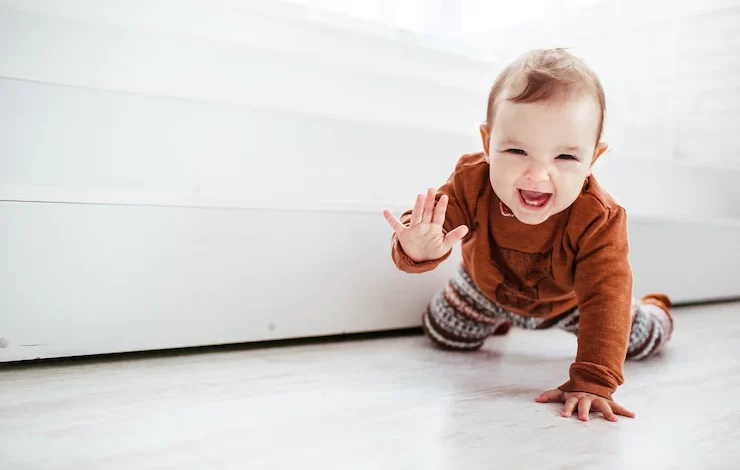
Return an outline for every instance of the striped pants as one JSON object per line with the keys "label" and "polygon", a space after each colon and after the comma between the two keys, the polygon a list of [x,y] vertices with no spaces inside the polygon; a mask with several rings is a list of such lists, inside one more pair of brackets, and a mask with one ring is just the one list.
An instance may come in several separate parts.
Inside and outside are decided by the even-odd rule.
{"label": "striped pants", "polygon": [[[423,324],[426,334],[440,347],[457,350],[478,350],[488,337],[506,334],[512,326],[525,329],[537,330],[555,327],[577,335],[580,313],[577,308],[551,319],[543,319],[523,316],[507,311],[489,299],[475,286],[462,265],[443,290],[437,293],[424,311]],[[633,319],[626,359],[641,360],[654,355],[672,335],[673,321],[667,310],[670,305],[667,297],[654,302],[635,302],[633,306]]]}

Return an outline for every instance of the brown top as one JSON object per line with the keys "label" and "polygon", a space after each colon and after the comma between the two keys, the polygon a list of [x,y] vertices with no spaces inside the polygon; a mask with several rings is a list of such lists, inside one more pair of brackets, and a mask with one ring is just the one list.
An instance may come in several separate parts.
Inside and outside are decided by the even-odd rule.
{"label": "brown top", "polygon": [[[449,201],[444,228],[447,232],[465,223],[471,230],[462,241],[462,256],[464,265],[478,289],[503,307],[521,315],[548,318],[564,313],[577,306],[580,311],[577,357],[570,369],[570,380],[558,388],[563,391],[592,393],[610,399],[616,388],[624,382],[623,371],[631,325],[632,274],[628,256],[627,218],[625,212],[591,176],[580,195],[570,207],[539,225],[527,225],[502,213],[501,202],[490,185],[489,166],[482,153],[463,155],[449,179],[438,191],[437,198],[447,193]],[[450,255],[438,260],[416,263],[403,252],[394,234],[392,256],[397,268],[410,273],[419,273],[432,270]],[[410,210],[401,216],[402,223],[408,223]]]}

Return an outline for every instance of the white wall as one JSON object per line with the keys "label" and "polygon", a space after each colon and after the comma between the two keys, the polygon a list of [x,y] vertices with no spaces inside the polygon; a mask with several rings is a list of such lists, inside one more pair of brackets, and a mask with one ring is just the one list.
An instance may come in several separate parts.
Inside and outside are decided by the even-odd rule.
{"label": "white wall", "polygon": [[[427,276],[407,276],[395,271],[389,257],[389,231],[379,212],[385,207],[402,211],[420,189],[443,182],[460,153],[477,149],[477,125],[484,113],[486,89],[496,70],[489,64],[434,49],[403,35],[361,33],[303,18],[293,10],[244,1],[168,0],[125,2],[82,0],[62,2],[0,0],[0,235],[0,336],[10,342],[0,360],[197,345],[416,326],[420,309],[454,267],[453,263]],[[680,300],[740,295],[736,282],[740,262],[731,263],[740,215],[736,173],[630,159],[615,151],[596,171],[632,213],[637,290],[668,289]],[[691,253],[682,265],[658,271],[699,240],[706,240],[712,250]]]}
{"label": "white wall", "polygon": [[[98,6],[99,18],[90,18],[99,2],[70,2],[65,14],[74,20],[4,10],[0,22],[1,43],[18,45],[1,49],[3,107],[14,112],[2,114],[2,140],[14,146],[15,158],[1,160],[0,183],[16,185],[53,185],[64,191],[74,188],[159,192],[169,191],[236,194],[249,198],[365,201],[378,198],[378,183],[396,188],[404,177],[387,173],[388,162],[407,155],[420,160],[445,158],[470,145],[480,113],[476,79],[488,71],[486,65],[441,54],[437,56],[413,46],[403,48],[367,37],[303,25],[298,35],[293,24],[268,24],[270,20],[245,13],[233,38],[226,40],[224,30],[198,37],[169,32],[148,32],[130,24],[153,20],[148,10],[175,6],[173,2],[157,2],[129,20]],[[205,2],[191,2],[190,21],[212,11]],[[289,184],[275,186],[272,178],[288,169],[289,174],[302,176]],[[213,11],[214,23],[229,25],[236,13]],[[101,24],[108,14],[127,27]],[[414,63],[403,62],[402,54],[413,54]],[[349,169],[363,181],[344,177]],[[363,64],[357,52],[370,59]],[[78,20],[84,12],[89,23]],[[277,36],[286,44],[270,41]],[[46,2],[50,9],[58,3]],[[261,40],[270,48],[256,44]]]}

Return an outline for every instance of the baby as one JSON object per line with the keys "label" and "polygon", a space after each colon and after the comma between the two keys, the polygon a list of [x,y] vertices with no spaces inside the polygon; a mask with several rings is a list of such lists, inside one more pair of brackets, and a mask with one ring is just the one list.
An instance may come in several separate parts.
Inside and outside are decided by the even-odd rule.
{"label": "baby", "polygon": [[392,258],[398,269],[412,274],[432,270],[448,257],[455,242],[462,241],[462,263],[455,275],[431,301],[423,314],[424,331],[438,346],[456,350],[477,350],[489,336],[505,335],[511,326],[529,329],[561,328],[578,336],[578,350],[566,383],[537,397],[537,402],[564,401],[563,416],[570,417],[577,409],[580,420],[587,420],[592,407],[614,422],[617,414],[634,418],[634,414],[612,400],[612,395],[623,382],[624,359],[640,360],[655,354],[671,336],[673,325],[668,297],[659,294],[646,296],[638,303],[632,299],[632,274],[628,254],[627,216],[624,208],[612,199],[591,173],[593,164],[608,148],[601,140],[605,111],[605,95],[597,75],[580,60],[562,49],[530,51],[503,70],[489,92],[486,120],[480,127],[483,152],[463,155],[445,184],[418,196],[414,207],[397,219],[387,210],[383,214],[393,229]]}

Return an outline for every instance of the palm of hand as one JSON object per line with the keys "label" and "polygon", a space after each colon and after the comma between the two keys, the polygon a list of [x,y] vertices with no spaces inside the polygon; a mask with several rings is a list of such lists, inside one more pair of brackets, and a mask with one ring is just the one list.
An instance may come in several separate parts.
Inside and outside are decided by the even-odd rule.
{"label": "palm of hand", "polygon": [[453,245],[467,234],[468,230],[467,226],[463,225],[446,234],[443,227],[449,198],[444,194],[435,205],[436,191],[433,189],[429,189],[426,196],[419,194],[411,214],[409,225],[405,226],[388,211],[384,211],[384,216],[396,234],[403,249],[410,258],[417,262],[439,259],[452,249]]}
{"label": "palm of hand", "polygon": [[450,249],[445,242],[444,232],[440,225],[422,222],[416,225],[411,225],[405,230],[398,234],[398,238],[401,245],[409,256],[418,261],[423,261],[429,259],[436,259],[441,257]]}

